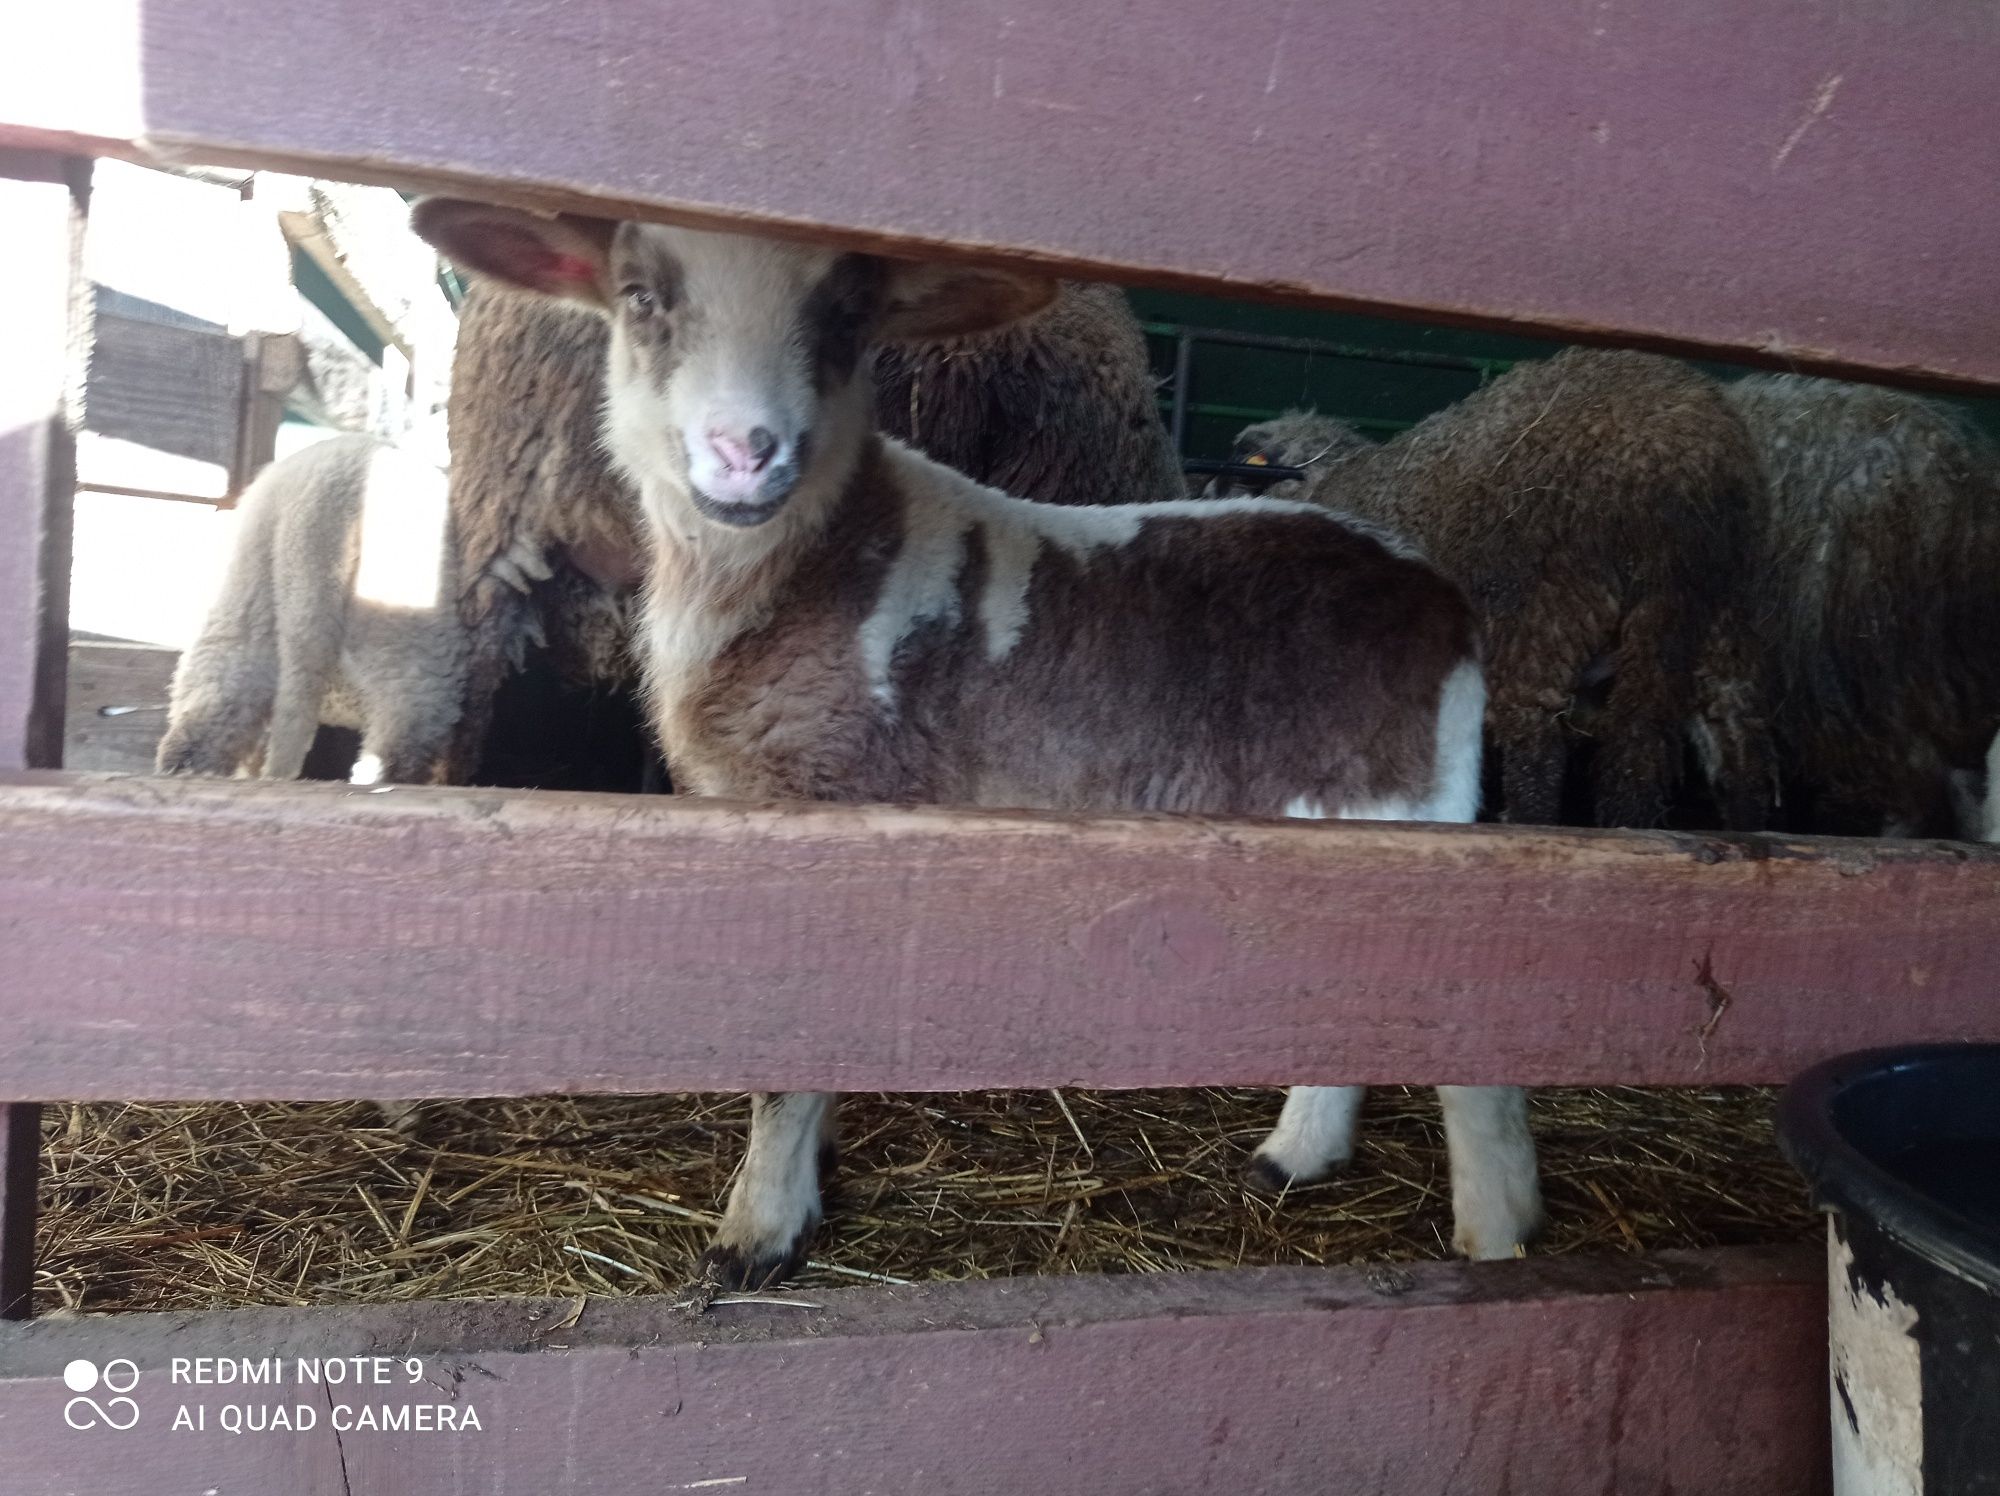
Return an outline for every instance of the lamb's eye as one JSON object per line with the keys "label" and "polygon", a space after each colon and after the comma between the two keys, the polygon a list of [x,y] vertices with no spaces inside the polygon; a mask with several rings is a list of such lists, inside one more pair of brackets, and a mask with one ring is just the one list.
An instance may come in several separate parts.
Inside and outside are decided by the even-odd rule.
{"label": "lamb's eye", "polygon": [[637,315],[648,315],[658,308],[658,298],[650,288],[636,283],[625,285],[620,293],[628,309]]}

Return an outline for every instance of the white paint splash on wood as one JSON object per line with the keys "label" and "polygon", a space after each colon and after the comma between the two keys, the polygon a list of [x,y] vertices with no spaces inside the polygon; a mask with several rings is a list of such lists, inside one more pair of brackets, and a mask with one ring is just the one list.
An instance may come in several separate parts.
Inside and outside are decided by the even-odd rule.
{"label": "white paint splash on wood", "polygon": [[1853,1253],[1830,1218],[1829,1245],[1831,1415],[1835,1496],[1922,1496],[1923,1425],[1920,1350],[1913,1333],[1917,1312],[1885,1285],[1879,1293],[1861,1287],[1852,1273]]}

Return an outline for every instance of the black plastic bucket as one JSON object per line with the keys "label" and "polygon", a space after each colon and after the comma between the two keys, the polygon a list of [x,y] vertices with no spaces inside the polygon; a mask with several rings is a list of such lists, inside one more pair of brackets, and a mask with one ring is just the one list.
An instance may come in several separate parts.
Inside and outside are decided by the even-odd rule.
{"label": "black plastic bucket", "polygon": [[2000,1492],[2000,1045],[1942,1045],[1858,1053],[1815,1067],[1788,1087],[1779,1106],[1779,1143],[1830,1215],[1829,1264],[1833,1458],[1836,1496],[1956,1496]]}

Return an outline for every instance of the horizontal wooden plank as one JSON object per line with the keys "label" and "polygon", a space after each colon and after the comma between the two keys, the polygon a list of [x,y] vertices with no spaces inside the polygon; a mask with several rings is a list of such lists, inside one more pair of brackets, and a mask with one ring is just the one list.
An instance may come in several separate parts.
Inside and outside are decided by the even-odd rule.
{"label": "horizontal wooden plank", "polygon": [[2000,1037],[2000,849],[1530,830],[1139,818],[1071,819],[913,808],[739,805],[684,799],[22,775],[0,780],[1,1099],[420,1096],[716,1089],[944,1090],[1012,1086],[1323,1082],[1717,1083],[1781,1081],[1821,1057],[1878,1043]]}
{"label": "horizontal wooden plank", "polygon": [[[1370,1272],[1293,1269],[1112,1279],[1026,1279],[893,1290],[856,1289],[725,1304],[697,1318],[656,1301],[487,1303],[117,1317],[0,1328],[0,1423],[17,1489],[153,1496],[168,1462],[187,1489],[346,1496],[477,1490],[490,1496],[582,1496],[631,1491],[864,1492],[957,1496],[1086,1491],[1102,1496],[1231,1493],[1390,1496],[1491,1492],[1816,1496],[1828,1487],[1822,1254],[1742,1249],[1611,1261],[1564,1259]],[[139,1415],[129,1431],[70,1430],[63,1368],[80,1357],[112,1370]],[[360,1427],[357,1409],[443,1404],[478,1431],[387,1433]],[[384,1356],[387,1384],[300,1385],[298,1360]],[[311,1429],[231,1435],[219,1423],[225,1406],[308,1408]],[[283,1383],[192,1384],[197,1358],[258,1362],[282,1357]],[[180,1408],[207,1427],[172,1429]]]}
{"label": "horizontal wooden plank", "polygon": [[[188,0],[169,7],[80,0],[38,20],[42,35],[0,68],[0,137],[44,143],[90,136],[106,151],[280,166],[395,185],[455,185],[550,201],[784,229],[819,224],[854,242],[1024,254],[1080,273],[1325,304],[1419,311],[1461,322],[1641,341],[1799,367],[1961,383],[2000,384],[2000,299],[1991,294],[1991,246],[2000,240],[2000,195],[1970,189],[1991,177],[2000,125],[2000,10],[1983,0],[1763,0],[1577,6],[1566,0],[1367,0],[1303,7],[1286,0],[1179,0],[1148,6],[1143,26],[1124,7],[1023,0],[1000,15],[979,6],[894,5],[863,13],[810,0],[768,0],[747,18],[736,0],[687,0],[643,19],[614,1],[496,0],[476,35],[434,26],[427,9],[391,1]],[[313,88],[298,88],[297,59],[313,58]]]}

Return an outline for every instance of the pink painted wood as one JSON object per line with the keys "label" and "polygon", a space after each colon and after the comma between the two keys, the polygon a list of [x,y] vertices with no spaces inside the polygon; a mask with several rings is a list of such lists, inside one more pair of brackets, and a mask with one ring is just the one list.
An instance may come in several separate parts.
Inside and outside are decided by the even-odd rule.
{"label": "pink painted wood", "polygon": [[[1097,1496],[1235,1493],[1365,1496],[1492,1492],[1817,1496],[1827,1485],[1823,1270],[1816,1250],[1741,1250],[1632,1259],[1416,1266],[1403,1275],[1309,1269],[1014,1281],[807,1293],[715,1308],[699,1319],[654,1300],[431,1305],[112,1317],[0,1329],[0,1412],[10,1489],[154,1496],[168,1467],[184,1489],[345,1496],[476,1490],[490,1496],[597,1496],[638,1491],[865,1492],[958,1496],[1087,1491]],[[72,1358],[131,1360],[140,1421],[126,1433],[65,1428],[60,1371]],[[283,1384],[176,1385],[172,1359],[283,1357]],[[479,1432],[387,1433],[356,1429],[358,1407],[474,1409]],[[299,1386],[296,1358],[386,1356],[389,1385]],[[232,1436],[218,1427],[222,1405],[308,1407],[312,1429]],[[171,1431],[180,1406],[206,1417],[207,1427]]]}
{"label": "pink painted wood", "polygon": [[753,806],[679,799],[25,775],[0,782],[1,1098],[388,1097],[714,1089],[952,1090],[976,1087],[1352,1081],[1689,1084],[1780,1081],[1844,1049],[1924,1039],[2000,1039],[2000,849],[1531,830],[1124,818],[1076,819],[891,807]]}
{"label": "pink painted wood", "polygon": [[640,12],[616,0],[493,0],[476,28],[436,28],[430,9],[393,0],[194,0],[134,7],[75,0],[41,23],[88,43],[0,62],[0,135],[214,161],[287,164],[394,184],[426,183],[781,229],[811,226],[901,248],[1015,252],[1086,273],[1331,305],[1356,305],[1914,379],[2000,384],[2000,303],[1993,277],[2000,195],[1983,189],[2000,169],[2000,10],[1985,0],[1679,0],[1500,0],[1173,0],[1144,7],[1021,0],[1003,10],[895,0],[862,12],[816,0],[691,0]]}

